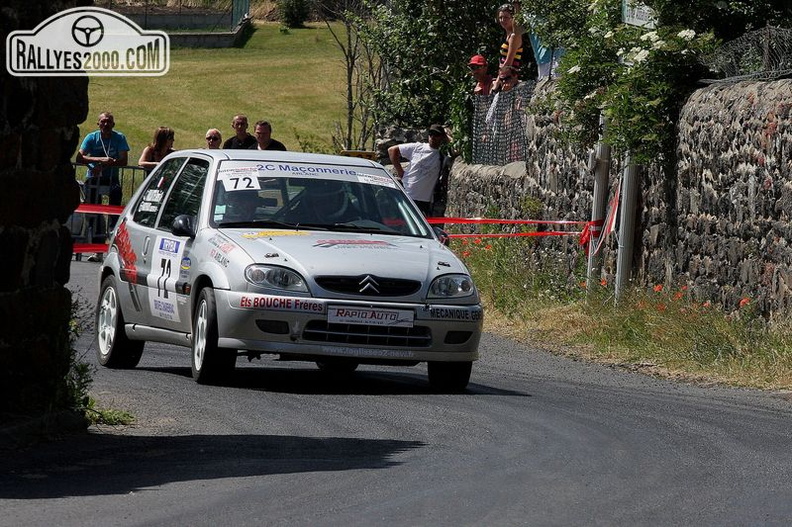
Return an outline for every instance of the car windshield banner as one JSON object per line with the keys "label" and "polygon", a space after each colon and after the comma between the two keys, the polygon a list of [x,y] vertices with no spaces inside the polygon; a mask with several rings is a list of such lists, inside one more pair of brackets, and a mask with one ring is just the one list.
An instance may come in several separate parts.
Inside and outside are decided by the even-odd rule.
{"label": "car windshield banner", "polygon": [[168,35],[161,31],[146,31],[124,16],[106,9],[93,7],[79,7],[59,12],[44,21],[32,30],[20,30],[11,32],[6,39],[6,67],[10,74],[18,76],[160,76],[168,73],[169,65],[170,44]]}

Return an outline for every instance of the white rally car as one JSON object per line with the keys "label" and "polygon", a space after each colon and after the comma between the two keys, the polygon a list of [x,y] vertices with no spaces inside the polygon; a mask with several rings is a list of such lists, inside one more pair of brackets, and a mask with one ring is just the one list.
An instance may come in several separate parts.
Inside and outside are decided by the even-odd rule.
{"label": "white rally car", "polygon": [[106,367],[131,368],[139,363],[146,340],[191,347],[193,378],[200,383],[219,382],[233,371],[238,355],[278,354],[281,359],[308,360],[329,372],[351,372],[360,364],[415,364],[427,361],[430,385],[441,390],[463,390],[469,382],[472,363],[476,358],[484,318],[478,292],[464,264],[449,250],[394,179],[380,164],[362,159],[301,153],[246,150],[182,150],[168,155],[141,185],[119,218],[100,272],[101,285],[97,307],[98,360]]}

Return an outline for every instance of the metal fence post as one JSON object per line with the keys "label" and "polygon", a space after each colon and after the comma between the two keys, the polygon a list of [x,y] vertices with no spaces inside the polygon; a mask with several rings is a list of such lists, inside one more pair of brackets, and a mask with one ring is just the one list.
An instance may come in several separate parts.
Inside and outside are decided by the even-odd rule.
{"label": "metal fence post", "polygon": [[587,280],[587,291],[591,291],[593,285],[597,280],[597,276],[601,269],[602,259],[601,255],[595,253],[603,231],[602,223],[605,219],[608,190],[608,184],[611,156],[611,150],[610,145],[604,142],[604,138],[606,122],[605,116],[601,113],[599,119],[599,139],[593,156],[591,169],[594,175],[593,200],[591,218],[592,224],[589,228],[591,234],[588,247]]}
{"label": "metal fence post", "polygon": [[631,271],[633,257],[636,219],[636,208],[638,200],[638,194],[640,187],[640,178],[641,166],[632,162],[629,153],[626,159],[621,193],[622,204],[620,214],[620,225],[619,229],[617,267],[615,289],[616,302],[620,299],[626,286],[631,278]]}

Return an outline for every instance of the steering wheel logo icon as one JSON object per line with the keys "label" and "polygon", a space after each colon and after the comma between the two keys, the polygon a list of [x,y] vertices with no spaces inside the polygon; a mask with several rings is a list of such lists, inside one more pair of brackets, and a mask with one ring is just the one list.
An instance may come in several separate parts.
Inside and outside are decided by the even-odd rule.
{"label": "steering wheel logo icon", "polygon": [[72,35],[75,41],[80,45],[86,47],[92,47],[98,44],[102,39],[104,35],[104,26],[100,20],[93,16],[88,15],[79,18],[72,24]]}

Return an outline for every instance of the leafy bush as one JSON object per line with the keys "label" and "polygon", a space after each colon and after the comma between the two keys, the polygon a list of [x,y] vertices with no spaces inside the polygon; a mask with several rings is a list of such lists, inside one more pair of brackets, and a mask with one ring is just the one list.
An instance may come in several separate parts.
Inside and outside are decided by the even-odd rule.
{"label": "leafy bush", "polygon": [[279,18],[282,24],[288,28],[303,28],[305,22],[308,18],[311,12],[311,4],[310,0],[278,0],[277,4],[279,12]]}
{"label": "leafy bush", "polygon": [[372,2],[372,15],[363,33],[365,40],[377,53],[385,69],[384,87],[374,92],[373,105],[377,121],[412,128],[421,128],[433,123],[453,123],[455,141],[469,134],[472,109],[469,99],[473,86],[466,63],[473,54],[482,53],[489,59],[491,72],[495,70],[496,52],[504,33],[494,18],[498,2],[470,2],[466,0],[448,0],[441,3],[422,0],[400,0],[395,2],[381,3]]}

